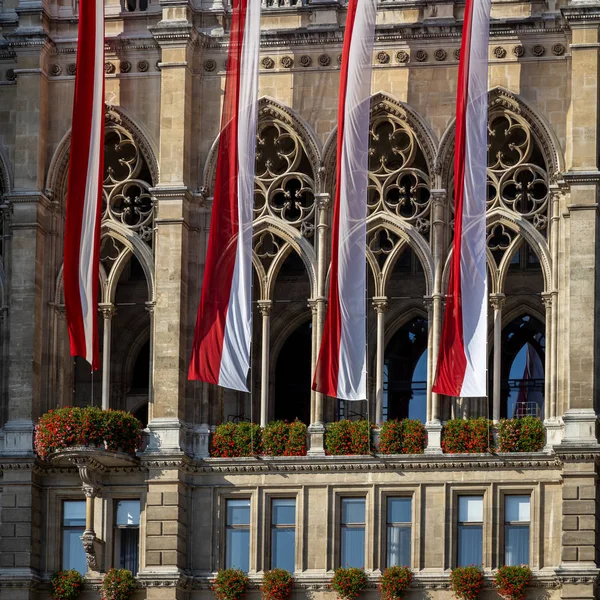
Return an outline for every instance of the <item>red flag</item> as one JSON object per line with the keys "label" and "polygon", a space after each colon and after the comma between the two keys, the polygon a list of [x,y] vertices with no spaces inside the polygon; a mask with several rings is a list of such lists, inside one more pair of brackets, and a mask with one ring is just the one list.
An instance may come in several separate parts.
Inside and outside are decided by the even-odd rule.
{"label": "red flag", "polygon": [[251,298],[252,274],[252,233],[257,115],[258,69],[260,38],[260,0],[234,0],[221,131],[218,154],[214,197],[205,271],[188,377],[247,392],[247,378],[250,362],[250,348],[252,325]]}
{"label": "red flag", "polygon": [[488,52],[491,0],[466,0],[458,81],[455,155],[455,224],[451,267],[447,300],[435,381],[433,392],[451,396],[480,397],[487,395],[486,376],[487,280],[486,261],[486,205]]}
{"label": "red flag", "polygon": [[64,266],[63,270],[66,317],[69,332],[71,355],[84,357],[96,370],[99,366],[99,360],[97,328],[97,313],[101,208],[102,203],[104,130],[104,0],[87,0],[79,3],[79,16],[75,94],[73,110],[64,247]]}

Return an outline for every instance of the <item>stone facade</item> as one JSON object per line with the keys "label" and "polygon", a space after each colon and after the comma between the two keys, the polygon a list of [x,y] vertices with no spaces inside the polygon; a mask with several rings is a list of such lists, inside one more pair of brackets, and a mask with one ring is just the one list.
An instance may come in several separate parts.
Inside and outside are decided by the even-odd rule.
{"label": "stone facade", "polygon": [[[377,581],[386,563],[386,498],[396,495],[412,498],[410,565],[416,576],[408,597],[450,598],[449,573],[456,563],[459,496],[483,496],[483,561],[490,599],[492,572],[504,563],[504,497],[517,494],[530,496],[530,564],[535,574],[532,597],[573,599],[596,598],[599,559],[597,481],[600,452],[597,436],[598,384],[596,306],[598,239],[600,2],[585,0],[494,0],[490,43],[488,245],[490,307],[489,340],[490,401],[440,398],[430,391],[441,328],[453,226],[453,123],[463,1],[390,0],[380,3],[373,65],[368,243],[368,326],[369,403],[343,404],[309,390],[325,314],[334,175],[339,63],[346,10],[343,1],[263,0],[254,241],[255,298],[251,394],[238,394],[186,379],[207,243],[231,9],[220,0],[106,0],[106,174],[101,257],[102,369],[92,376],[84,363],[69,358],[62,289],[61,265],[77,27],[78,0],[0,0],[0,590],[15,599],[48,599],[50,574],[62,567],[61,525],[63,501],[87,497],[96,537],[85,598],[97,598],[101,573],[116,563],[115,503],[120,499],[141,499],[139,599],[209,599],[211,576],[225,564],[226,500],[250,498],[249,571],[255,599],[262,572],[270,567],[270,501],[276,497],[296,498],[295,598],[329,599],[328,582],[340,561],[340,502],[343,497],[365,498],[365,568],[370,576],[366,596],[375,599]],[[37,460],[32,452],[33,426],[40,415],[56,406],[91,404],[130,410],[148,424],[145,450],[132,462],[72,456],[70,462],[48,465]],[[535,380],[538,402],[531,408],[545,423],[548,441],[543,452],[513,455],[454,456],[441,454],[440,425],[453,416],[513,416],[516,354],[527,344],[535,348],[545,374]],[[323,450],[324,423],[358,414],[379,423],[386,417],[416,416],[428,424],[429,442],[424,456],[330,457]],[[226,420],[266,421],[298,417],[309,424],[309,457],[223,459],[207,458],[211,427]]]}

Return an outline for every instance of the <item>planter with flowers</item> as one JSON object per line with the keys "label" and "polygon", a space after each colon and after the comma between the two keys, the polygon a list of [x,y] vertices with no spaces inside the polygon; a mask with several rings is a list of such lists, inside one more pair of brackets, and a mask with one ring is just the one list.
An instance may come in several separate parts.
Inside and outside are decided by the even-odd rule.
{"label": "planter with flowers", "polygon": [[291,423],[284,421],[275,421],[267,424],[262,433],[263,453],[270,456],[305,456],[307,451],[307,429],[305,424],[298,420],[296,420]]}
{"label": "planter with flowers", "polygon": [[501,419],[498,424],[498,452],[536,452],[542,450],[545,444],[545,429],[543,423],[540,419],[529,416],[511,419]]}
{"label": "planter with flowers", "polygon": [[455,568],[451,573],[451,588],[456,598],[460,600],[476,600],[484,586],[484,574],[480,567],[472,565],[468,566]]}
{"label": "planter with flowers", "polygon": [[239,569],[231,568],[219,570],[212,586],[214,592],[217,600],[240,600],[244,595],[249,582],[247,575]]}
{"label": "planter with flowers", "polygon": [[212,437],[210,456],[213,457],[226,458],[255,456],[262,453],[262,430],[258,424],[243,422],[237,423],[229,422],[218,425]]}
{"label": "planter with flowers", "polygon": [[261,588],[262,596],[264,600],[285,600],[291,596],[293,584],[293,577],[287,570],[276,568],[264,573]]}
{"label": "planter with flowers", "polygon": [[117,569],[111,568],[104,576],[102,587],[102,600],[128,600],[134,592],[136,587],[136,581],[131,571],[124,569]]}
{"label": "planter with flowers", "polygon": [[404,419],[400,421],[396,420],[386,421],[381,427],[379,439],[379,447],[378,451],[382,454],[423,454],[427,440],[427,434],[424,426],[419,420]]}
{"label": "planter with flowers", "polygon": [[352,567],[346,568],[338,568],[335,572],[331,582],[330,587],[336,592],[338,597],[342,600],[352,600],[358,596],[362,590],[364,590],[367,584],[367,575],[363,569]]}
{"label": "planter with flowers", "polygon": [[382,600],[402,600],[412,581],[413,574],[408,567],[393,566],[384,570],[379,587]]}
{"label": "planter with flowers", "polygon": [[82,591],[85,580],[83,576],[76,570],[66,570],[64,571],[60,571],[54,574],[51,580],[51,596],[53,600],[77,600]]}
{"label": "planter with flowers", "polygon": [[530,568],[524,565],[518,566],[504,566],[499,568],[494,577],[494,585],[500,596],[507,600],[523,600],[525,596],[527,588],[531,582],[532,572]]}
{"label": "planter with flowers", "polygon": [[342,421],[331,423],[327,426],[325,437],[325,446],[327,454],[332,455],[366,455],[371,453],[371,443],[370,439],[371,429],[371,424],[366,420],[351,421],[349,420],[342,420]]}
{"label": "planter with flowers", "polygon": [[132,455],[141,447],[141,423],[131,414],[123,411],[113,410],[104,411],[96,407],[66,407],[50,411],[41,416],[35,428],[35,436],[34,440],[35,450],[41,459],[47,460],[52,454],[69,449],[85,447],[106,450],[110,452],[121,452]]}
{"label": "planter with flowers", "polygon": [[451,454],[462,453],[485,453],[494,448],[493,437],[493,422],[483,417],[465,420],[461,419],[448,420],[442,431],[442,438],[441,443],[443,452]]}

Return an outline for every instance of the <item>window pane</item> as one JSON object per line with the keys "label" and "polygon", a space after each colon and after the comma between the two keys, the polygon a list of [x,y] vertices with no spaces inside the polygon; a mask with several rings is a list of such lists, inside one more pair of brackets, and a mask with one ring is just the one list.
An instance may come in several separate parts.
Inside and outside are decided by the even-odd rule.
{"label": "window pane", "polygon": [[530,522],[530,496],[505,496],[505,522]]}
{"label": "window pane", "polygon": [[365,523],[365,498],[346,498],[342,500],[342,524],[353,523]]}
{"label": "window pane", "polygon": [[78,501],[63,501],[63,526],[72,526],[85,527],[86,523],[86,500]]}
{"label": "window pane", "polygon": [[248,525],[250,522],[250,499],[244,499],[242,500],[227,500],[227,525]]}
{"label": "window pane", "polygon": [[120,554],[119,558],[120,564],[120,568],[124,568],[129,570],[135,575],[137,574],[139,561],[139,529],[135,528],[118,530],[120,546]]}
{"label": "window pane", "polygon": [[342,528],[341,543],[341,567],[356,567],[360,568],[364,567],[364,549],[365,533],[364,528],[346,528]]}
{"label": "window pane", "polygon": [[291,525],[295,524],[295,517],[296,501],[292,498],[287,499],[274,499],[272,502],[272,524],[277,525]]}
{"label": "window pane", "polygon": [[387,536],[388,551],[387,554],[387,566],[410,566],[411,562],[410,556],[411,548],[411,526],[394,527],[389,525]]}
{"label": "window pane", "polygon": [[387,519],[388,523],[411,522],[411,498],[388,498],[388,512]]}
{"label": "window pane", "polygon": [[116,525],[121,526],[139,526],[140,520],[140,500],[124,500],[117,502],[116,519]]}
{"label": "window pane", "polygon": [[529,526],[505,526],[505,564],[508,566],[517,566],[522,564],[529,565]]}
{"label": "window pane", "polygon": [[238,568],[245,572],[249,571],[249,547],[250,533],[248,529],[227,529],[226,534],[226,562],[225,567],[229,568],[233,567]]}
{"label": "window pane", "polygon": [[482,565],[482,527],[478,526],[458,526],[458,553],[457,562],[458,566]]}
{"label": "window pane", "polygon": [[85,575],[87,568],[85,554],[80,536],[84,533],[84,528],[78,529],[63,530],[63,539],[62,570],[74,569]]}
{"label": "window pane", "polygon": [[483,522],[483,498],[480,496],[459,496],[459,522]]}
{"label": "window pane", "polygon": [[295,528],[277,528],[272,530],[272,546],[271,550],[272,556],[272,568],[281,568],[293,573],[295,569]]}

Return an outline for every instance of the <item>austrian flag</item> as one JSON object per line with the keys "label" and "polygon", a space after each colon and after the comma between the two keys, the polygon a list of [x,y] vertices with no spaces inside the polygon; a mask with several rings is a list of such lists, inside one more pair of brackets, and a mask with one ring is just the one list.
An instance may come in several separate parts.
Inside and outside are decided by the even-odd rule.
{"label": "austrian flag", "polygon": [[250,363],[250,349],[252,325],[251,298],[252,270],[252,232],[257,115],[258,67],[260,36],[260,12],[261,0],[234,0],[220,139],[218,152],[214,195],[206,264],[188,378],[248,392],[247,379]]}
{"label": "austrian flag", "polygon": [[73,110],[65,228],[63,276],[66,317],[69,332],[71,355],[84,357],[96,370],[99,366],[99,359],[97,327],[97,311],[99,272],[99,254],[103,175],[104,123],[104,0],[86,0],[79,3],[79,19],[74,106]]}
{"label": "austrian flag", "polygon": [[445,316],[433,392],[450,396],[465,397],[482,397],[487,395],[486,372],[487,287],[486,275],[486,206],[488,51],[491,0],[466,0],[457,94],[455,158],[455,221],[453,249]]}

